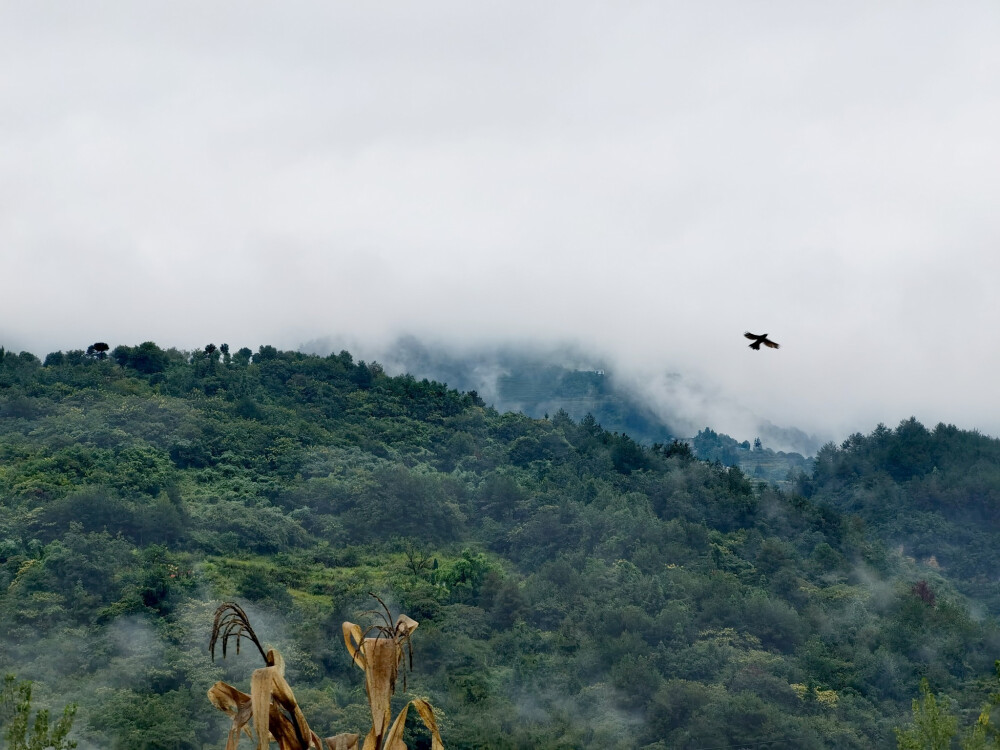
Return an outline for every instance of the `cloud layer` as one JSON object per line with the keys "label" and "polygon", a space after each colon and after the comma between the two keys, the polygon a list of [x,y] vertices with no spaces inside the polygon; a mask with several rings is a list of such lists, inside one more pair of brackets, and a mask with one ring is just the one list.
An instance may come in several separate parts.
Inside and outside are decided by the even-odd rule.
{"label": "cloud layer", "polygon": [[[847,2],[833,5],[735,2],[324,3],[305,1],[268,6],[237,4],[23,3],[0,8],[0,345],[37,352],[83,347],[95,340],[194,347],[208,342],[289,347],[323,335],[382,344],[405,332],[458,345],[568,340],[612,358],[641,379],[680,371],[763,419],[836,435],[913,415],[1000,434],[1000,401],[991,391],[1000,351],[991,329],[998,316],[1000,206],[1000,7],[988,1],[950,5]],[[779,352],[750,352],[741,336],[745,329],[769,333],[783,345]]]}

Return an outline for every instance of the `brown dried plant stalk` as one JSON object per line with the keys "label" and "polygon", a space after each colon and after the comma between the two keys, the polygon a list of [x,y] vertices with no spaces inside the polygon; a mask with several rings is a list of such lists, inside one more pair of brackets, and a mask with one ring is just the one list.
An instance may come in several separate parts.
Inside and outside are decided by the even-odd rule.
{"label": "brown dried plant stalk", "polygon": [[381,621],[364,631],[354,623],[344,622],[342,626],[345,644],[355,664],[365,672],[366,693],[372,715],[373,725],[364,742],[362,750],[407,750],[401,739],[409,707],[413,706],[432,735],[432,750],[444,750],[432,706],[426,701],[417,697],[406,704],[393,722],[391,714],[391,698],[394,693],[405,646],[412,669],[412,650],[410,638],[419,623],[401,613],[394,623],[386,605],[377,595],[371,594],[381,604],[381,609],[368,612]]}
{"label": "brown dried plant stalk", "polygon": [[210,650],[214,661],[214,647],[221,636],[222,652],[225,658],[228,640],[235,637],[238,653],[241,638],[248,638],[254,643],[264,660],[265,666],[254,671],[251,678],[251,691],[249,695],[224,682],[218,682],[209,689],[208,698],[218,709],[228,714],[233,721],[227,740],[226,750],[236,750],[243,732],[252,740],[256,733],[256,750],[268,750],[271,741],[276,741],[280,750],[325,750],[336,747],[327,741],[323,742],[309,727],[284,676],[285,667],[283,658],[277,650],[271,649],[265,653],[244,611],[235,603],[225,603],[216,610],[210,643]]}
{"label": "brown dried plant stalk", "polygon": [[[235,638],[238,654],[242,637],[254,642],[266,665],[252,673],[249,695],[224,682],[218,682],[209,689],[208,697],[212,704],[233,718],[225,750],[236,750],[243,733],[252,741],[256,734],[256,750],[268,750],[272,740],[282,750],[358,750],[359,734],[343,733],[321,740],[309,727],[284,676],[284,660],[274,648],[265,652],[242,609],[234,603],[225,603],[216,610],[210,643],[213,661],[216,644],[221,637],[222,653],[225,659],[228,639]],[[342,628],[346,647],[352,659],[365,673],[366,693],[372,715],[373,725],[360,750],[408,750],[401,738],[410,705],[415,708],[432,736],[432,750],[444,750],[432,707],[426,700],[416,698],[407,703],[393,722],[390,702],[394,693],[405,649],[409,658],[408,665],[412,670],[412,649],[410,638],[418,623],[402,613],[393,623],[388,607],[378,596],[372,594],[382,607],[368,612],[377,622],[364,631],[357,625],[344,621]],[[404,691],[407,674],[404,667]]]}

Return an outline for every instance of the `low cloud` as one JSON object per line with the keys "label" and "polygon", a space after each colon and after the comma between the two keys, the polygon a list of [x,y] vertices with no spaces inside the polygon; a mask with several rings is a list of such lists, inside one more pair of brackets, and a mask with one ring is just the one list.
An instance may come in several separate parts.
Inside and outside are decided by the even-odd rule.
{"label": "low cloud", "polygon": [[[1000,168],[1000,108],[991,74],[1000,62],[1000,17],[991,2],[907,9],[853,1],[831,9],[784,2],[771,6],[654,4],[427,4],[383,10],[311,2],[255,9],[187,3],[152,9],[121,2],[67,9],[44,1],[0,10],[0,88],[11,116],[0,120],[0,268],[0,346],[37,353],[85,347],[96,340],[193,348],[209,343],[290,348],[327,335],[382,350],[404,333],[461,347],[571,343],[606,355],[618,370],[659,379],[671,371],[727,403],[724,431],[743,434],[764,422],[837,436],[914,416],[1000,434],[991,385],[1000,355],[984,326],[997,317]],[[770,333],[783,347],[779,352],[748,352],[740,335],[746,329]],[[721,408],[707,402],[691,419]]]}

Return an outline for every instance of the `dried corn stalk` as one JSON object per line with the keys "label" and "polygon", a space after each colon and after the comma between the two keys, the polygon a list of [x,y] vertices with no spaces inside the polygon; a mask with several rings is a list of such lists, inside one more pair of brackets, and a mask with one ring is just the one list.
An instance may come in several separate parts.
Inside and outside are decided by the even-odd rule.
{"label": "dried corn stalk", "polygon": [[412,651],[410,647],[410,637],[419,624],[402,613],[393,624],[388,610],[382,600],[373,594],[382,606],[382,611],[372,612],[382,621],[365,632],[355,623],[344,622],[342,627],[345,644],[355,664],[365,672],[366,692],[372,715],[373,725],[364,742],[362,750],[407,750],[401,739],[409,707],[414,706],[432,736],[432,750],[444,750],[432,708],[426,700],[412,699],[392,722],[390,705],[406,647],[412,667]]}
{"label": "dried corn stalk", "polygon": [[215,646],[221,635],[223,656],[225,658],[228,640],[235,637],[238,654],[241,638],[247,638],[253,642],[262,656],[266,666],[253,672],[251,679],[251,691],[249,695],[224,682],[218,682],[209,689],[208,698],[213,705],[230,716],[233,722],[227,740],[226,750],[236,750],[242,733],[253,739],[255,733],[257,750],[268,750],[271,741],[277,742],[279,750],[331,750],[351,750],[351,745],[332,745],[333,738],[323,741],[310,729],[295,700],[293,692],[284,677],[285,665],[280,653],[273,649],[265,653],[243,610],[237,604],[225,603],[216,610],[210,645],[213,661]]}
{"label": "dried corn stalk", "polygon": [[[236,750],[242,735],[256,741],[256,750],[268,750],[271,742],[276,742],[281,750],[358,750],[359,735],[344,733],[321,740],[309,727],[284,676],[284,661],[275,649],[264,651],[243,610],[237,604],[225,603],[216,610],[210,645],[213,661],[216,642],[221,638],[223,658],[226,654],[228,640],[234,637],[238,654],[242,638],[247,638],[256,646],[266,666],[253,672],[249,695],[224,682],[218,682],[207,691],[210,703],[233,718],[225,750]],[[348,622],[342,623],[345,643],[353,661],[365,672],[366,692],[373,718],[373,725],[360,750],[408,750],[401,738],[410,705],[415,707],[432,736],[432,750],[444,750],[432,707],[427,701],[418,698],[410,701],[393,721],[390,705],[403,659],[404,648],[413,662],[409,638],[419,623],[402,614],[393,623],[383,601],[376,596],[383,610],[373,612],[382,622],[363,632],[359,626]]]}

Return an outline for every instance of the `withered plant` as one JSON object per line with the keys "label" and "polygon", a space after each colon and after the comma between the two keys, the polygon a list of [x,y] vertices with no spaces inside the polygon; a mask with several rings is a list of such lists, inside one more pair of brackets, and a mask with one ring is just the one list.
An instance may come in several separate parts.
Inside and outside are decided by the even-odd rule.
{"label": "withered plant", "polygon": [[[224,603],[216,610],[210,643],[210,651],[214,661],[216,644],[221,640],[222,654],[225,659],[229,639],[235,639],[238,654],[242,638],[250,640],[264,659],[265,667],[253,671],[249,695],[224,682],[218,682],[208,690],[208,699],[233,719],[225,750],[236,750],[243,733],[253,742],[256,735],[256,750],[268,750],[272,740],[282,750],[358,750],[359,734],[343,733],[322,740],[309,727],[284,676],[284,661],[276,649],[265,652],[243,609],[234,603]],[[412,649],[410,638],[418,623],[402,613],[393,623],[388,607],[380,598],[372,594],[382,607],[367,613],[376,621],[365,632],[356,624],[344,622],[342,628],[346,647],[352,659],[365,673],[366,693],[372,715],[372,726],[360,750],[407,750],[402,735],[409,708],[413,706],[432,735],[432,750],[444,750],[432,707],[426,700],[416,698],[407,703],[393,721],[391,713],[391,701],[402,665],[405,691],[407,666],[412,670]],[[404,662],[404,649],[408,659]]]}
{"label": "withered plant", "polygon": [[257,750],[268,750],[271,741],[276,741],[280,750],[338,750],[351,747],[333,744],[333,738],[323,741],[310,729],[284,676],[285,667],[283,658],[277,650],[271,649],[265,653],[243,609],[234,603],[224,603],[215,612],[210,645],[210,650],[214,662],[216,644],[221,637],[223,658],[225,658],[229,639],[234,637],[239,654],[241,638],[247,638],[256,646],[266,665],[252,673],[249,695],[222,681],[216,683],[208,690],[208,697],[212,704],[232,718],[232,725],[227,739],[226,750],[236,750],[243,732],[252,740],[255,733]]}
{"label": "withered plant", "polygon": [[[432,707],[427,701],[416,697],[406,704],[393,722],[391,714],[391,698],[394,693],[401,665],[403,665],[404,691],[406,687],[406,666],[412,669],[412,647],[410,639],[418,624],[414,619],[402,614],[393,622],[387,606],[377,595],[371,594],[381,605],[381,609],[369,611],[377,622],[364,631],[354,623],[344,622],[342,626],[345,644],[355,664],[364,671],[366,692],[372,715],[373,725],[364,742],[362,750],[407,750],[401,738],[410,705],[416,709],[432,736],[432,750],[444,750]],[[408,659],[404,662],[404,648]]]}

